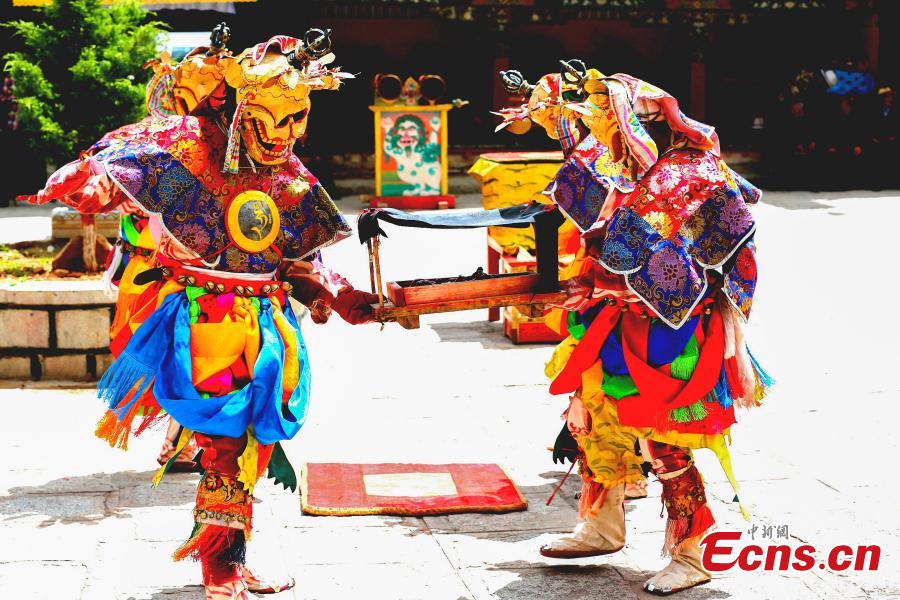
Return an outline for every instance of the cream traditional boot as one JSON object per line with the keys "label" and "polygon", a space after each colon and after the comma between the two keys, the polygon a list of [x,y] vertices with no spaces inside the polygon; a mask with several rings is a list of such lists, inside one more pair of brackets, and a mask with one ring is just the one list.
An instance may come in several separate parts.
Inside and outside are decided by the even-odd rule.
{"label": "cream traditional boot", "polygon": [[644,590],[654,595],[668,595],[699,585],[709,582],[711,578],[711,574],[703,568],[701,559],[702,555],[699,543],[702,536],[699,535],[684,542],[678,553],[673,556],[669,564],[645,583]]}
{"label": "cream traditional boot", "polygon": [[572,535],[560,538],[540,548],[541,555],[552,558],[569,559],[604,555],[613,553],[622,549],[625,543],[624,484],[609,489],[601,507],[595,514],[590,514],[577,525]]}

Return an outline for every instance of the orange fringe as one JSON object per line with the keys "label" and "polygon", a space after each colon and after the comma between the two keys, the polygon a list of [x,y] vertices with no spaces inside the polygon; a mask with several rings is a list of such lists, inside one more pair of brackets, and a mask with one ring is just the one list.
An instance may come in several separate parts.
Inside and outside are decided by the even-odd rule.
{"label": "orange fringe", "polygon": [[139,409],[139,403],[135,402],[120,420],[114,411],[108,409],[99,422],[95,430],[95,435],[99,438],[105,440],[112,447],[127,451],[131,425]]}
{"label": "orange fringe", "polygon": [[[115,410],[107,410],[98,422],[94,432],[97,437],[105,441],[112,447],[127,450],[132,428],[134,421],[139,415],[143,416],[143,420],[136,430],[135,435],[142,433],[153,423],[158,421],[163,415],[151,392],[147,392],[131,406],[125,414],[119,417]],[[123,402],[127,403],[130,398],[126,398]]]}
{"label": "orange fringe", "polygon": [[708,504],[704,504],[690,516],[677,519],[668,518],[667,522],[664,546],[662,550],[662,556],[677,556],[686,542],[693,538],[705,535],[716,523]]}

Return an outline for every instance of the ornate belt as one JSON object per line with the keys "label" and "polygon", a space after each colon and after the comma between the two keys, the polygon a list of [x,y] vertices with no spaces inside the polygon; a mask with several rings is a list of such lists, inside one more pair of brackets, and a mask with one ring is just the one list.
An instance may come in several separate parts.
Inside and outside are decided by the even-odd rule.
{"label": "ornate belt", "polygon": [[143,248],[132,244],[121,238],[119,238],[115,243],[115,245],[119,246],[124,252],[145,257],[149,257],[153,255],[155,251],[154,249]]}
{"label": "ornate belt", "polygon": [[275,279],[256,279],[242,276],[238,273],[225,275],[201,270],[188,269],[171,261],[161,257],[162,268],[161,273],[163,279],[173,280],[180,285],[201,287],[209,293],[218,294],[233,293],[238,296],[249,297],[266,297],[278,294],[283,294],[279,299],[284,301],[294,287],[288,282]]}

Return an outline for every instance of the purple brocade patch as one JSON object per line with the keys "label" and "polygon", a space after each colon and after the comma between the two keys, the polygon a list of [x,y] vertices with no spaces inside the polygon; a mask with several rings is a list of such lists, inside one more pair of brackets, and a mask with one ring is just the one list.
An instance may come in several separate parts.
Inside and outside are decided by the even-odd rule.
{"label": "purple brocade patch", "polygon": [[757,268],[755,256],[755,243],[751,238],[738,252],[732,267],[724,276],[724,290],[736,308],[741,312],[745,319],[748,319],[752,308],[752,304],[757,278]]}
{"label": "purple brocade patch", "polygon": [[571,157],[563,165],[545,192],[576,225],[582,231],[587,230],[597,219],[610,189],[606,182],[596,177],[590,170]]}
{"label": "purple brocade patch", "polygon": [[691,310],[707,291],[706,269],[718,269],[738,251],[735,264],[725,276],[724,289],[746,318],[749,314],[756,277],[756,270],[751,237],[756,225],[747,207],[741,190],[724,185],[715,189],[682,224],[680,228],[667,238],[662,236],[653,225],[627,205],[616,210],[605,232],[599,262],[608,270],[624,275],[629,286],[655,312],[673,327],[679,327],[688,319]]}

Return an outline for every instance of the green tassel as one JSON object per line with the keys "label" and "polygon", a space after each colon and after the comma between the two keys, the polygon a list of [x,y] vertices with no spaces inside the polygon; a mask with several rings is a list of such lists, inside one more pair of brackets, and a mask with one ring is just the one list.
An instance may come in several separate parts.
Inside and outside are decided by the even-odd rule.
{"label": "green tassel", "polygon": [[606,395],[618,400],[625,397],[637,394],[638,390],[632,378],[627,375],[611,375],[604,371],[603,376],[603,381],[601,388]]}
{"label": "green tassel", "polygon": [[200,523],[195,522],[191,532],[187,539],[189,540],[191,539],[198,534],[202,524]]}
{"label": "green tassel", "polygon": [[699,358],[699,351],[696,336],[692,336],[683,350],[670,364],[670,375],[674,378],[682,380],[689,380],[693,373]]}
{"label": "green tassel", "polygon": [[689,421],[689,413],[687,407],[681,407],[670,410],[670,418],[673,422],[680,423],[685,423]]}
{"label": "green tassel", "polygon": [[702,400],[698,401],[690,405],[673,409],[670,412],[670,418],[673,422],[680,423],[684,423],[700,421],[707,417],[708,413]]}
{"label": "green tassel", "polygon": [[199,297],[207,294],[206,290],[198,286],[186,286],[184,292],[189,301],[189,310],[190,324],[195,324],[198,322],[201,312],[199,304],[196,300]]}
{"label": "green tassel", "polygon": [[703,400],[699,400],[693,404],[689,406],[693,420],[696,421],[700,421],[704,419],[709,415],[705,407]]}
{"label": "green tassel", "polygon": [[[162,468],[162,472],[159,476],[159,479],[151,483],[151,487],[157,487],[162,478],[170,469],[177,459],[181,454],[184,449],[184,447],[176,452],[166,463]],[[192,537],[196,531],[196,525],[195,530],[190,537]]]}

